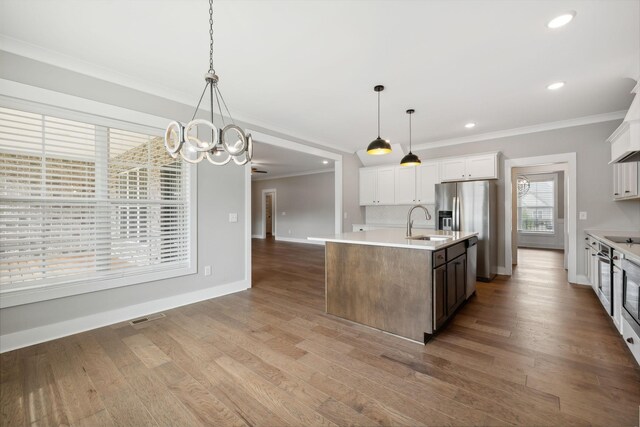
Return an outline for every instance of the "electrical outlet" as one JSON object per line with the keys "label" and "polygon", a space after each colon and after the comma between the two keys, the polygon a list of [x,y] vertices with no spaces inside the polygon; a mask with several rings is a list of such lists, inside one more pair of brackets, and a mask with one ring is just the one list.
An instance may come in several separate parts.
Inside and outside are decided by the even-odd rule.
{"label": "electrical outlet", "polygon": [[282,211],[282,216],[286,216],[286,211]]}
{"label": "electrical outlet", "polygon": [[236,213],[229,213],[229,221],[230,223],[234,223],[238,222],[238,214]]}
{"label": "electrical outlet", "polygon": [[206,276],[210,276],[212,272],[212,267],[210,266],[205,266],[204,269],[204,275]]}
{"label": "electrical outlet", "polygon": [[579,219],[582,220],[587,220],[587,212],[585,211],[580,211],[579,214]]}

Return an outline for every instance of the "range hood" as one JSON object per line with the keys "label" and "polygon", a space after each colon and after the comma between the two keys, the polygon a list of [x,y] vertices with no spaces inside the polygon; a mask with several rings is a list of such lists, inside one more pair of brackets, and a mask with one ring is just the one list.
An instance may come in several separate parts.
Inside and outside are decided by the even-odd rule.
{"label": "range hood", "polygon": [[640,82],[638,82],[632,91],[635,95],[634,99],[622,123],[607,140],[611,145],[611,161],[608,163],[618,163],[640,161]]}

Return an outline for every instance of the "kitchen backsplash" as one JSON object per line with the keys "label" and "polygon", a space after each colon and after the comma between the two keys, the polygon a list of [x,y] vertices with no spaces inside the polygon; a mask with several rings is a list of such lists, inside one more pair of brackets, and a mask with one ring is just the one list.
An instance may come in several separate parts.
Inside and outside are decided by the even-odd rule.
{"label": "kitchen backsplash", "polygon": [[[396,225],[402,225],[406,224],[407,216],[409,209],[414,205],[395,205],[393,206],[366,206],[365,210],[366,214],[366,224],[385,225],[383,224]],[[432,216],[431,221],[426,221],[424,213],[421,209],[414,210],[412,217],[415,226],[434,226],[435,222],[435,205],[424,205]]]}

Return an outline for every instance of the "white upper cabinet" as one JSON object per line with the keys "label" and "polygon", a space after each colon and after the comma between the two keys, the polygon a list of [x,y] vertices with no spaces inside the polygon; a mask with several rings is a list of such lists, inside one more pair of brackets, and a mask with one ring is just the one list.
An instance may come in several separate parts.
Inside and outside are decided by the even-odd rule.
{"label": "white upper cabinet", "polygon": [[638,173],[639,162],[626,162],[622,163],[617,163],[613,164],[613,200],[623,200],[640,198],[639,190],[640,184],[640,177]]}
{"label": "white upper cabinet", "polygon": [[395,185],[395,200],[396,204],[414,204],[416,201],[416,166],[400,166],[396,168]]}
{"label": "white upper cabinet", "polygon": [[435,185],[439,183],[438,171],[439,167],[438,162],[425,162],[416,168],[417,196],[417,203],[424,204],[435,204]]}
{"label": "white upper cabinet", "polygon": [[371,205],[376,204],[377,198],[377,170],[373,169],[361,168],[359,172],[359,191],[360,205]]}
{"label": "white upper cabinet", "polygon": [[466,176],[465,160],[462,158],[457,159],[443,160],[440,165],[440,174],[442,181],[457,181],[464,180]]}
{"label": "white upper cabinet", "polygon": [[440,163],[440,178],[441,182],[450,181],[479,180],[482,179],[498,179],[498,153],[485,154],[442,160]]}
{"label": "white upper cabinet", "polygon": [[360,169],[359,196],[361,206],[386,205],[435,204],[435,184],[446,181],[458,181],[488,179],[498,179],[497,159],[499,153],[491,153],[455,158],[449,158],[424,162],[418,166],[406,166],[394,165],[388,166],[366,167]]}
{"label": "white upper cabinet", "polygon": [[378,170],[378,181],[377,185],[378,197],[378,204],[385,205],[391,205],[395,203],[395,167],[379,167]]}
{"label": "white upper cabinet", "polygon": [[361,168],[359,176],[360,180],[359,184],[360,192],[360,205],[393,205],[395,202],[395,166],[389,166],[387,167]]}

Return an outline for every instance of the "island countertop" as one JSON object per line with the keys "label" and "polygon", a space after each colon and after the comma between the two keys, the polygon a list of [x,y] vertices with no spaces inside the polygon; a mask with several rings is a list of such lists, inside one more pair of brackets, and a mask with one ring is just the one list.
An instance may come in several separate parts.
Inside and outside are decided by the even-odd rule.
{"label": "island countertop", "polygon": [[308,237],[308,240],[327,242],[367,245],[378,246],[417,249],[433,251],[447,247],[468,239],[479,234],[476,232],[413,229],[413,238],[420,236],[448,237],[448,240],[413,240],[406,237],[406,231],[403,229],[378,229],[358,232],[349,232],[329,236],[313,237]]}

